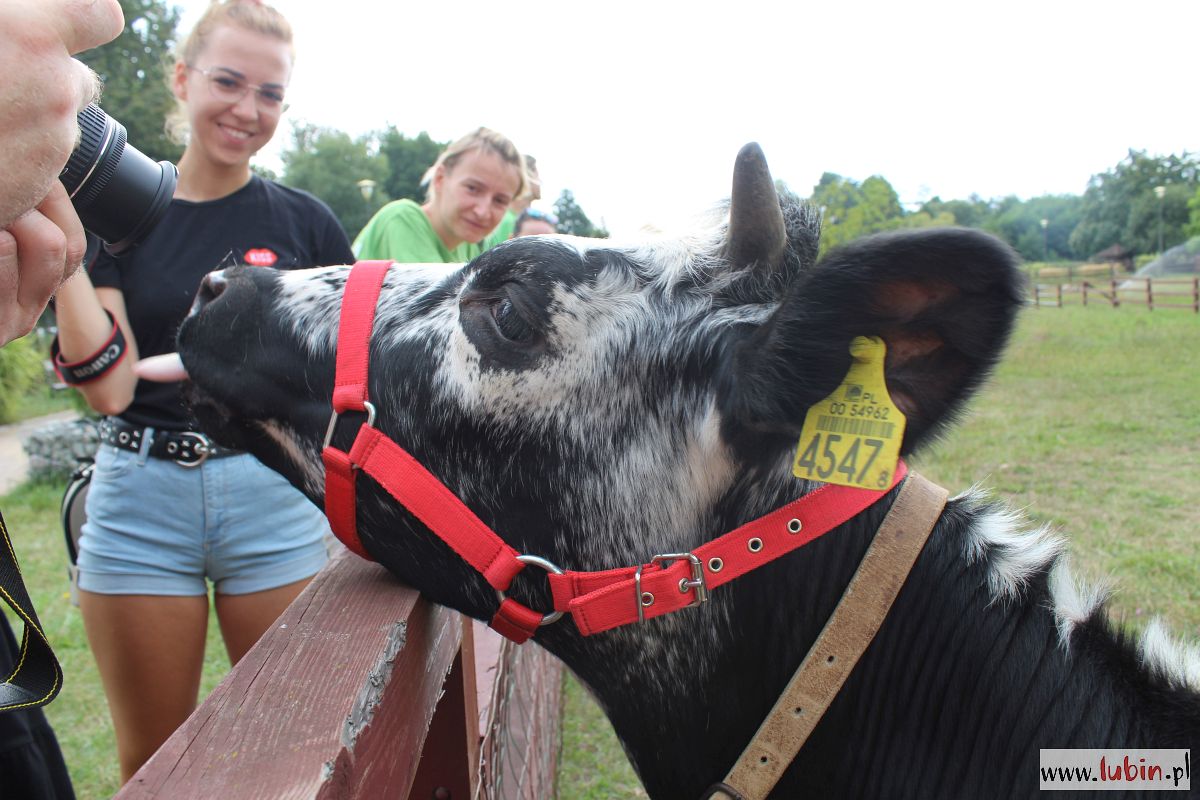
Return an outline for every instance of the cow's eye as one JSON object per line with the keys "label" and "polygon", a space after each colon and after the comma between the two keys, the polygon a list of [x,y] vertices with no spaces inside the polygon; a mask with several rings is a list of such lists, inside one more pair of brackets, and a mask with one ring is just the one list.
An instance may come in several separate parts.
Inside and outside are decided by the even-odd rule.
{"label": "cow's eye", "polygon": [[499,331],[506,339],[518,343],[530,343],[535,335],[532,327],[522,318],[509,297],[501,297],[491,306],[491,312]]}

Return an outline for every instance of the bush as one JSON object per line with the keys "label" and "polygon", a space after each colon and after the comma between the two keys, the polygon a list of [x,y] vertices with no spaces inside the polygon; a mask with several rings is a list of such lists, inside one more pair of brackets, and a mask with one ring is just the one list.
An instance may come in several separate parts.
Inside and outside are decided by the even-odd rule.
{"label": "bush", "polygon": [[0,349],[0,423],[12,422],[20,399],[32,389],[38,381],[44,380],[43,373],[42,358],[33,341],[28,336],[14,341]]}

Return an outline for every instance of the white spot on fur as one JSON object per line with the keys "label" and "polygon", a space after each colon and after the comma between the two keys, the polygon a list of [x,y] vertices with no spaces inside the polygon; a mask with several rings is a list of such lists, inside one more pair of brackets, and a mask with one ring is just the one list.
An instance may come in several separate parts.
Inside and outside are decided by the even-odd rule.
{"label": "white spot on fur", "polygon": [[[977,513],[976,522],[966,539],[966,555],[969,562],[987,559],[989,589],[996,600],[1017,599],[1028,585],[1030,578],[1050,564],[1047,582],[1060,645],[1065,650],[1069,648],[1070,638],[1075,628],[1099,613],[1113,591],[1106,582],[1086,582],[1073,575],[1064,540],[1045,526],[1029,530],[1024,516],[1018,512],[991,506],[980,488],[973,487],[958,497]],[[1168,681],[1174,687],[1200,691],[1200,647],[1173,638],[1159,618],[1154,618],[1143,632],[1139,649],[1143,667]]]}
{"label": "white spot on fur", "polygon": [[987,559],[989,589],[995,599],[1016,599],[1023,593],[1031,578],[1064,552],[1066,542],[1046,525],[1033,529],[1026,527],[1026,518],[1018,512],[988,503],[979,487],[973,487],[961,496],[966,505],[973,507],[977,514],[975,522],[965,540],[966,557],[969,563]]}
{"label": "white spot on fur", "polygon": [[323,494],[325,477],[322,462],[318,459],[314,460],[311,453],[307,452],[299,445],[297,436],[294,431],[281,425],[277,421],[267,420],[259,423],[259,427],[277,444],[282,451],[296,466],[302,477],[307,490],[315,495]]}
{"label": "white spot on fur", "polygon": [[1064,649],[1068,649],[1071,634],[1075,627],[1084,623],[1096,613],[1107,599],[1110,593],[1109,587],[1102,583],[1097,583],[1090,586],[1076,579],[1071,570],[1068,558],[1064,555],[1058,558],[1048,576],[1048,585],[1056,621],[1060,644]]}
{"label": "white spot on fur", "polygon": [[1143,634],[1140,645],[1142,663],[1145,668],[1164,679],[1173,687],[1190,689],[1195,692],[1200,692],[1200,647],[1183,643],[1171,636],[1159,618],[1155,617],[1148,624]]}

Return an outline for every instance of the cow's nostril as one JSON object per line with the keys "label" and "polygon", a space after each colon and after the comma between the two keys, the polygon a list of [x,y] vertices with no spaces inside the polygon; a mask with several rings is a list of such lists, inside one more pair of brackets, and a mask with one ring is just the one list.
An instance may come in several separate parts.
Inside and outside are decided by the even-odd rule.
{"label": "cow's nostril", "polygon": [[228,283],[222,272],[210,272],[202,279],[197,296],[197,306],[201,307],[214,300],[222,294],[227,287]]}

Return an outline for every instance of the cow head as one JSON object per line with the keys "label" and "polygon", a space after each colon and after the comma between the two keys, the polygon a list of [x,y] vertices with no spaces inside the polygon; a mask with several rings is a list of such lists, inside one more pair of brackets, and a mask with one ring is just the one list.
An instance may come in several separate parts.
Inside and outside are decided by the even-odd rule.
{"label": "cow head", "polygon": [[[835,389],[850,365],[849,344],[855,336],[879,336],[887,343],[886,380],[894,401],[909,420],[902,451],[909,453],[943,427],[999,357],[1022,299],[1013,253],[982,232],[944,228],[897,232],[858,241],[817,261],[820,216],[802,203],[780,202],[758,146],[750,145],[737,157],[731,200],[688,237],[629,245],[567,237],[528,237],[501,244],[465,266],[396,265],[385,280],[370,348],[370,393],[378,409],[377,426],[424,464],[515,549],[581,571],[636,564],[654,553],[682,552],[810,488],[789,469],[806,410]],[[248,448],[320,504],[323,498],[322,442],[329,420],[340,303],[348,270],[341,267],[292,272],[239,268],[209,275],[180,334],[180,352],[196,387],[193,403],[204,426],[226,444]],[[486,583],[369,480],[360,481],[360,532],[369,553],[433,599],[485,620],[495,611],[496,598]],[[513,592],[532,608],[549,607],[543,584],[522,573]],[[333,442],[347,448],[353,431],[338,429]]]}

